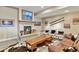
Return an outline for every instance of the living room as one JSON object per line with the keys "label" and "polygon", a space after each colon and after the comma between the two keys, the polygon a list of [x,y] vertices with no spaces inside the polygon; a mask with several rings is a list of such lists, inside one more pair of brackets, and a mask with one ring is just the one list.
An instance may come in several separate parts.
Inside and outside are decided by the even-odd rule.
{"label": "living room", "polygon": [[78,33],[79,24],[78,26],[79,22],[79,7],[77,6],[48,6],[50,7],[46,6],[41,7],[43,6],[1,6],[0,9],[0,51],[3,52],[78,52],[79,50],[79,46],[78,48],[79,44],[78,38],[79,32]]}

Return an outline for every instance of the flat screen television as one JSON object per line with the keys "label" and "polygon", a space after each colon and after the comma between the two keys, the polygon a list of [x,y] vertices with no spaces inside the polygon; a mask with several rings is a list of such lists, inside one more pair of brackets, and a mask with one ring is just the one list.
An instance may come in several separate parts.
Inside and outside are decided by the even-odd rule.
{"label": "flat screen television", "polygon": [[22,10],[22,19],[25,20],[32,20],[32,12],[26,10]]}
{"label": "flat screen television", "polygon": [[51,30],[51,34],[54,34],[56,31],[57,30]]}
{"label": "flat screen television", "polygon": [[50,30],[45,30],[46,33],[50,32],[48,31]]}
{"label": "flat screen television", "polygon": [[1,25],[1,20],[0,22],[0,27]]}
{"label": "flat screen television", "polygon": [[13,26],[13,21],[5,20],[3,20],[1,26]]}
{"label": "flat screen television", "polygon": [[64,33],[64,31],[58,31],[58,35],[59,34],[63,35]]}
{"label": "flat screen television", "polygon": [[45,25],[49,24],[48,23],[48,21],[45,21]]}
{"label": "flat screen television", "polygon": [[41,26],[41,21],[35,21],[34,24],[36,26]]}

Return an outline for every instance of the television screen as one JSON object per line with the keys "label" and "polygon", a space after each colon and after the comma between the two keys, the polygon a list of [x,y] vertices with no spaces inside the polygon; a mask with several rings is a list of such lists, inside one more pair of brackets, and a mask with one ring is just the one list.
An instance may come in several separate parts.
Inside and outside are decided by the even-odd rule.
{"label": "television screen", "polygon": [[49,24],[48,23],[48,21],[45,21],[45,25]]}
{"label": "television screen", "polygon": [[32,12],[26,10],[22,10],[22,19],[25,20],[32,20]]}
{"label": "television screen", "polygon": [[41,26],[41,21],[35,21],[34,24],[36,26]]}
{"label": "television screen", "polygon": [[58,34],[62,34],[63,36],[64,32],[65,31],[58,31]]}
{"label": "television screen", "polygon": [[1,25],[1,20],[0,22],[0,27]]}
{"label": "television screen", "polygon": [[55,30],[51,30],[51,32],[53,35],[56,31]]}
{"label": "television screen", "polygon": [[13,26],[13,21],[2,21],[2,26]]}
{"label": "television screen", "polygon": [[50,32],[48,31],[50,30],[45,30],[46,33]]}

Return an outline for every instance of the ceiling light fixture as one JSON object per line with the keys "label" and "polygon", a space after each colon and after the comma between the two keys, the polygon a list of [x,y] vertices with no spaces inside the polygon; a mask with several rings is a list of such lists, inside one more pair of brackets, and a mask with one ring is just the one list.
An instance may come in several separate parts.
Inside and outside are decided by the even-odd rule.
{"label": "ceiling light fixture", "polygon": [[44,6],[41,6],[41,8],[44,8]]}
{"label": "ceiling light fixture", "polygon": [[70,11],[69,10],[65,10],[66,13]]}
{"label": "ceiling light fixture", "polygon": [[[68,6],[61,6],[63,7],[58,7],[54,9],[53,8],[49,9],[46,10],[41,13],[42,14],[43,14],[56,11],[67,7]],[[67,9],[65,12],[69,12]]]}
{"label": "ceiling light fixture", "polygon": [[43,14],[53,11],[50,9],[48,10],[47,10],[41,13]]}

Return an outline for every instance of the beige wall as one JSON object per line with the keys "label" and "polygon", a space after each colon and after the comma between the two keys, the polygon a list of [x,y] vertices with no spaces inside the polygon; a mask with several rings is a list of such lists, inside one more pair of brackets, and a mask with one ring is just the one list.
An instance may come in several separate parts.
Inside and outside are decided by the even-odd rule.
{"label": "beige wall", "polygon": [[79,25],[73,25],[72,21],[74,17],[79,17],[79,12],[73,12],[71,13],[65,14],[56,16],[51,18],[45,19],[48,20],[50,22],[51,21],[59,19],[63,17],[64,17],[64,21],[65,19],[64,23],[69,24],[70,22],[71,28],[69,29],[64,29],[65,33],[70,33],[70,32],[74,34],[77,34],[79,31]]}
{"label": "beige wall", "polygon": [[78,17],[79,17],[79,12],[74,12],[76,13],[71,13],[66,15],[65,20],[66,24],[67,23],[69,22],[71,26],[71,28],[69,29],[65,29],[66,34],[68,32],[69,33],[70,32],[74,34],[78,34],[79,30],[79,25],[74,25],[73,22],[73,18]]}
{"label": "beige wall", "polygon": [[[23,20],[21,19],[22,16],[21,16],[22,14],[21,14],[22,9],[20,9],[19,10],[15,8],[12,8],[12,7],[0,7],[0,18],[2,18],[2,19],[14,19],[15,22],[14,22],[14,26],[13,27],[11,26],[11,27],[0,27],[0,41],[4,41],[10,38],[10,37],[11,39],[15,37],[17,37],[17,34],[19,31],[17,31],[18,29],[17,28],[19,27],[19,30],[24,30],[24,26],[33,26],[33,24],[31,22],[22,22],[22,23],[19,23],[19,26],[17,24],[18,23],[17,20]],[[18,11],[19,11],[19,16],[18,16]],[[20,18],[18,19],[18,17]],[[34,20],[34,17],[33,20]],[[17,26],[18,26],[18,27]]]}
{"label": "beige wall", "polygon": [[0,27],[0,41],[3,40],[7,40],[9,38],[16,37],[17,35],[17,9],[15,9],[7,7],[0,7],[0,18],[5,19],[14,19],[15,23],[14,21],[14,26],[12,27]]}

